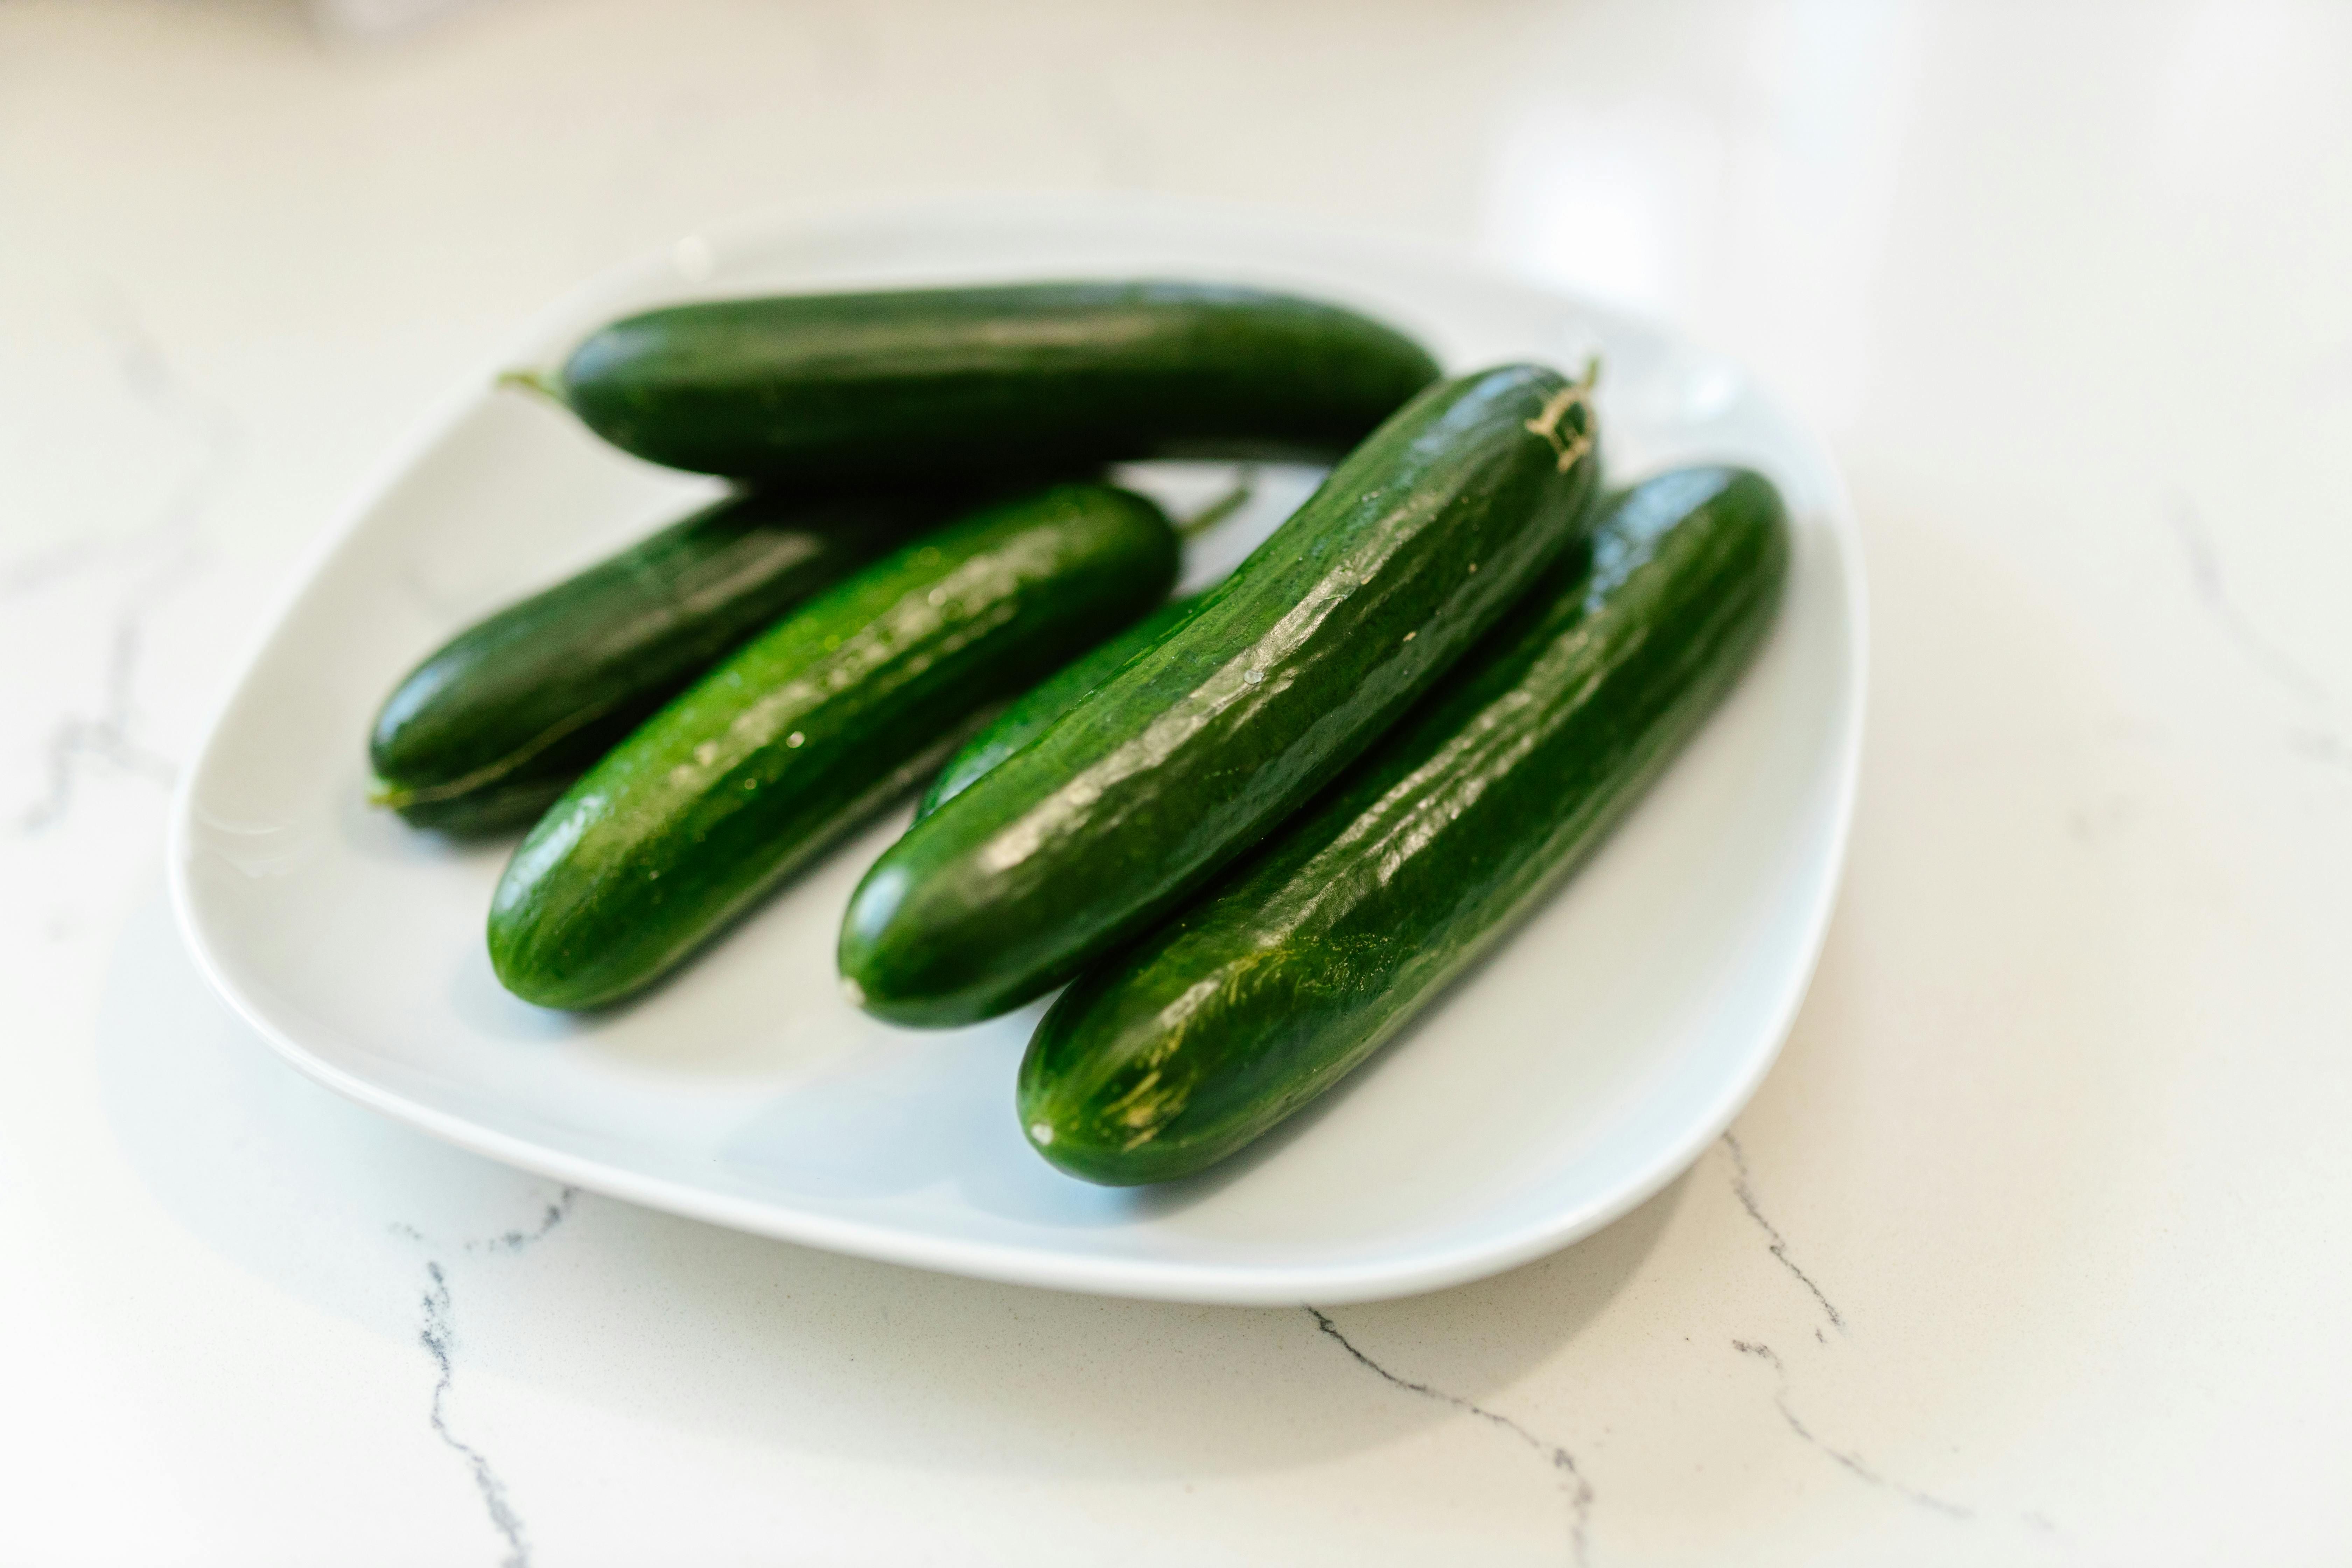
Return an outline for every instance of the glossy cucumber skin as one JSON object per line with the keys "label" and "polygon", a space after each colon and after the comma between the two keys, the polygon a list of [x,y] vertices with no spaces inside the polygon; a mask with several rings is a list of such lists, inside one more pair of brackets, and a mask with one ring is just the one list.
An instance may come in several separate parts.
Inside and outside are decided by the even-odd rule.
{"label": "glossy cucumber skin", "polygon": [[1174,281],[1065,283],[723,300],[671,307],[616,321],[587,338],[570,356],[556,384],[562,398],[601,437],[646,459],[688,470],[814,484],[899,481],[926,473],[1075,471],[1089,463],[1205,451],[1344,451],[1439,374],[1420,346],[1382,324],[1338,307],[1248,289]]}
{"label": "glossy cucumber skin", "polygon": [[416,826],[469,834],[523,826],[536,819],[588,766],[728,652],[793,608],[953,510],[948,499],[919,494],[809,503],[756,493],[725,500],[551,587],[476,623],[426,658],[398,685],[379,712],[369,742],[377,800]]}
{"label": "glossy cucumber skin", "polygon": [[1571,563],[1537,591],[1411,720],[1265,849],[1132,950],[1083,977],[1058,999],[1034,1033],[1019,1077],[1018,1110],[1034,1147],[1064,1171],[1101,1184],[1129,1184],[1183,1177],[1234,1152],[1326,1090],[1399,1029],[1564,877],[1635,802],[1745,668],[1777,611],[1789,552],[1785,512],[1769,482],[1742,469],[1677,469],[1636,488],[1609,509],[1587,568]]}
{"label": "glossy cucumber skin", "polygon": [[1192,613],[1199,601],[1197,596],[1169,604],[1079,657],[1019,697],[951,756],[916,806],[916,820],[922,819],[1041,735],[1062,716],[1145,649],[1152,647]]}
{"label": "glossy cucumber skin", "polygon": [[1176,629],[1120,670],[1036,740],[914,827],[877,860],[853,898],[841,937],[841,973],[869,1011],[898,1023],[944,1026],[992,1016],[1043,994],[1152,921],[1311,795],[1398,717],[1588,525],[1599,460],[1591,449],[1589,383],[1572,385],[1549,370],[1518,364],[1433,386],[1391,419]]}
{"label": "glossy cucumber skin", "polygon": [[833,588],[738,651],[604,758],[544,816],[515,853],[495,893],[488,922],[489,954],[502,984],[527,1001],[574,1010],[614,1002],[658,978],[833,838],[917,782],[968,730],[972,718],[1163,600],[1178,569],[1178,542],[1165,517],[1146,499],[1108,487],[1075,484],[987,509],[913,542]]}

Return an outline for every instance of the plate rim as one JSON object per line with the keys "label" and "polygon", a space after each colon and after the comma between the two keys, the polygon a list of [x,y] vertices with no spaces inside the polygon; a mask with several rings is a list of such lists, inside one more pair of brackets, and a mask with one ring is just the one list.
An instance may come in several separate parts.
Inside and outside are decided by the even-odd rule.
{"label": "plate rim", "polygon": [[1825,489],[1820,504],[1850,648],[1836,697],[1840,716],[1826,863],[1804,912],[1803,963],[1790,966],[1759,1050],[1741,1072],[1726,1078],[1684,1134],[1661,1142],[1634,1176],[1605,1195],[1494,1237],[1416,1251],[1404,1262],[1266,1265],[1072,1254],[1024,1244],[927,1235],[880,1223],[799,1210],[545,1146],[413,1100],[313,1054],[243,991],[208,939],[191,880],[197,785],[210,772],[226,717],[299,604],[388,491],[468,416],[488,381],[592,301],[672,275],[677,245],[849,231],[887,221],[943,228],[961,219],[1091,221],[1135,230],[1154,224],[1213,224],[1223,231],[1378,254],[1391,260],[1544,291],[1578,307],[1631,321],[1672,341],[1703,346],[1667,321],[1454,247],[1323,218],[1276,205],[1130,193],[1024,192],[787,205],[736,215],[593,273],[528,315],[367,468],[327,525],[299,554],[206,714],[203,740],[173,789],[165,855],[169,901],[183,942],[207,984],[282,1059],[314,1082],[440,1141],[551,1180],[749,1234],[907,1267],[1077,1293],[1210,1305],[1345,1304],[1417,1295],[1506,1271],[1591,1236],[1678,1179],[1726,1131],[1777,1061],[1811,985],[1842,887],[1853,827],[1868,695],[1869,605],[1860,526],[1844,477],[1827,442],[1747,365],[1728,357],[1770,416],[1811,448]]}

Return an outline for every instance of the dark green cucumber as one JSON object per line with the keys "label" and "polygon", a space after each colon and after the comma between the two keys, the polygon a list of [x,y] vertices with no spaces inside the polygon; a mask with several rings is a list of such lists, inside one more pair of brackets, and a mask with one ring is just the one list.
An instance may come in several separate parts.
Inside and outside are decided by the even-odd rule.
{"label": "dark green cucumber", "polygon": [[1185,1176],[1233,1153],[1318,1096],[1391,1036],[1551,888],[1627,811],[1743,669],[1776,612],[1789,550],[1785,515],[1772,487],[1752,472],[1679,469],[1639,486],[1611,507],[1587,568],[1571,564],[1537,590],[1403,726],[1262,851],[1132,950],[1079,979],[1040,1022],[1020,1071],[1017,1108],[1032,1144],[1061,1169],[1100,1184],[1130,1184]]}
{"label": "dark green cucumber", "polygon": [[533,822],[589,765],[729,651],[793,607],[952,511],[946,499],[917,495],[809,503],[757,494],[726,500],[467,629],[425,659],[397,686],[378,714],[369,743],[378,804],[391,806],[414,825],[459,832],[488,831]]}
{"label": "dark green cucumber", "polygon": [[815,484],[898,481],[920,474],[1070,471],[1104,461],[1211,451],[1344,451],[1439,374],[1426,352],[1392,330],[1349,310],[1250,289],[1181,281],[1081,282],[720,300],[662,309],[610,324],[580,343],[551,386],[599,436],[642,458],[695,471]]}
{"label": "dark green cucumber", "polygon": [[915,809],[916,820],[926,816],[1042,734],[1063,715],[1189,616],[1199,602],[1197,596],[1171,603],[1084,654],[1018,698],[953,755],[942,768]]}
{"label": "dark green cucumber", "polygon": [[828,591],[738,651],[598,763],[544,816],[514,855],[494,895],[488,923],[489,953],[499,980],[520,997],[546,1005],[581,1009],[614,1001],[654,981],[846,828],[917,782],[968,731],[971,714],[1011,695],[1160,603],[1178,571],[1178,541],[1162,512],[1142,497],[1100,485],[1071,485],[984,510],[911,544]]}
{"label": "dark green cucumber", "polygon": [[1392,417],[1175,630],[1134,659],[1029,745],[914,827],[877,860],[851,900],[839,957],[846,987],[877,1016],[912,1025],[952,1025],[991,1016],[1043,994],[1144,927],[1295,809],[1389,726],[1587,527],[1595,481],[1590,387],[1536,366],[1516,364],[1434,386]]}

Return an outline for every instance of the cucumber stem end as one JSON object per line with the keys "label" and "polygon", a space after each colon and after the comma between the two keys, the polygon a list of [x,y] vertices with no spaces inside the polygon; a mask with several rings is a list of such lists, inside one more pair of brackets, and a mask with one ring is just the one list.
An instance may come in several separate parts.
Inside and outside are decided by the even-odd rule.
{"label": "cucumber stem end", "polygon": [[561,405],[565,402],[561,387],[552,376],[542,371],[528,369],[515,369],[499,373],[493,384],[501,388],[512,387],[532,393]]}
{"label": "cucumber stem end", "polygon": [[1255,466],[1243,470],[1234,488],[1196,512],[1176,523],[1175,530],[1180,538],[1189,540],[1208,530],[1246,507],[1255,496],[1259,474]]}

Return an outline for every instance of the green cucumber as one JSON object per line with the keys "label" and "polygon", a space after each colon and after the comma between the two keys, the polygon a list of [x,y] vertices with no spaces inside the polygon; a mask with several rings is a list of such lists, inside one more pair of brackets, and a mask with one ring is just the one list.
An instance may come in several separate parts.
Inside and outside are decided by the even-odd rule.
{"label": "green cucumber", "polygon": [[1144,498],[1102,485],[1069,485],[984,510],[910,544],[831,589],[740,649],[599,762],[543,817],[515,853],[495,892],[488,921],[488,951],[500,982],[526,1001],[575,1010],[613,1002],[655,981],[845,830],[918,781],[967,732],[972,713],[1008,697],[1161,602],[1178,572],[1178,540],[1162,512]]}
{"label": "green cucumber", "polygon": [[1624,815],[1745,668],[1777,610],[1789,551],[1785,512],[1769,482],[1740,469],[1678,469],[1644,483],[1614,503],[1598,531],[1589,568],[1571,565],[1539,588],[1394,735],[1257,855],[1133,949],[1087,973],[1061,996],[1036,1029],[1020,1071],[1016,1106],[1032,1144],[1060,1169],[1099,1184],[1133,1184],[1185,1176],[1233,1153],[1307,1104],[1369,1056],[1495,942]]}
{"label": "green cucumber", "polygon": [[426,658],[398,685],[379,711],[369,743],[377,802],[418,826],[470,834],[533,822],[589,765],[729,651],[802,602],[864,565],[914,531],[951,514],[945,499],[917,495],[807,503],[758,493],[725,500],[467,628]]}
{"label": "green cucumber", "polygon": [[925,817],[1029,743],[1139,654],[1157,643],[1197,607],[1198,596],[1171,603],[1084,654],[1017,699],[948,760],[916,808],[916,820]]}
{"label": "green cucumber", "polygon": [[[950,758],[918,805],[914,816],[919,821],[1034,739],[1135,657],[1156,643],[1196,608],[1204,595],[1196,594],[1168,605],[1131,627],[1086,653],[1014,700]],[[1181,538],[1189,540],[1220,523],[1249,504],[1256,491],[1255,471],[1227,493],[1175,525]]]}
{"label": "green cucumber", "polygon": [[1070,471],[1113,460],[1202,452],[1344,451],[1439,374],[1420,346],[1382,324],[1337,306],[1244,288],[1164,280],[1059,283],[734,300],[672,306],[609,324],[580,343],[554,379],[518,377],[556,394],[599,436],[636,456],[677,468],[810,485],[903,480],[920,474]]}
{"label": "green cucumber", "polygon": [[1295,809],[1388,727],[1588,526],[1596,472],[1590,386],[1538,367],[1515,364],[1437,385],[1394,416],[1176,629],[1127,665],[1043,734],[913,828],[878,859],[852,900],[839,946],[845,987],[874,1014],[897,1022],[940,1026],[986,1018],[1043,994],[1150,923]]}

